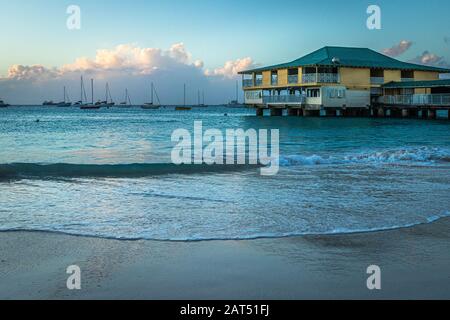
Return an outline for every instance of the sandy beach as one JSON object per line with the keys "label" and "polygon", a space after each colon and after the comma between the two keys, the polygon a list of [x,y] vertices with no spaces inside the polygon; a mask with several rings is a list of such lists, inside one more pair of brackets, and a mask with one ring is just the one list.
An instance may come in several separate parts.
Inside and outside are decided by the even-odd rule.
{"label": "sandy beach", "polygon": [[[143,241],[124,241],[34,232],[12,232],[0,233],[0,299],[245,299],[409,299],[413,298],[430,299],[450,299],[450,234],[450,219],[446,218],[431,224],[389,231],[359,234],[328,236],[317,236],[239,241],[173,242]],[[372,292],[366,288],[366,268],[372,264],[380,265],[382,272],[382,290]],[[80,266],[82,273],[82,290],[69,291],[66,287],[66,268],[73,264]]]}

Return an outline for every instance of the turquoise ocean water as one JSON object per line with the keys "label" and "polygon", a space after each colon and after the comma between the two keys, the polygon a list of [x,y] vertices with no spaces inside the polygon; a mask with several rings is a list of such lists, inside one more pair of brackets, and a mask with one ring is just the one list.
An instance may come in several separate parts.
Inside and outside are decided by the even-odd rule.
{"label": "turquoise ocean water", "polygon": [[[122,239],[189,240],[233,239],[373,231],[403,227],[430,222],[450,214],[450,122],[446,120],[430,121],[397,119],[256,117],[251,109],[195,108],[191,111],[176,111],[171,108],[152,110],[111,108],[94,111],[84,111],[74,108],[12,107],[0,110],[0,230],[33,230]],[[246,166],[228,170],[203,166],[188,167],[182,170],[171,164],[171,133],[178,128],[193,130],[194,121],[203,121],[204,128],[231,129],[280,129],[280,172],[274,176],[261,176],[258,168]]]}

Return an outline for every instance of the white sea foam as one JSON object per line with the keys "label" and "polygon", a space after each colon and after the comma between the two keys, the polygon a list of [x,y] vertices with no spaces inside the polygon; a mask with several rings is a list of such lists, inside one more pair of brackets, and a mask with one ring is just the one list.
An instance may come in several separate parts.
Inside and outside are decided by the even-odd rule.
{"label": "white sea foam", "polygon": [[445,149],[439,148],[421,147],[419,148],[412,148],[396,149],[377,151],[372,151],[356,154],[350,154],[339,156],[302,155],[296,155],[280,156],[280,166],[318,165],[335,164],[350,164],[354,163],[381,164],[385,163],[389,164],[402,163],[412,163],[433,164],[441,161],[450,162],[450,151]]}

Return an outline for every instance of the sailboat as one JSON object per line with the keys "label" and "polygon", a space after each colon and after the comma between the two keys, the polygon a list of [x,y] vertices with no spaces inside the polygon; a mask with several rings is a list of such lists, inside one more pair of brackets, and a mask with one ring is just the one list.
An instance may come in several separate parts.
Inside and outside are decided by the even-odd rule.
{"label": "sailboat", "polygon": [[187,111],[192,109],[192,108],[187,106],[186,103],[186,84],[184,84],[184,95],[183,106],[181,106],[175,107],[175,110],[180,111]]}
{"label": "sailboat", "polygon": [[11,105],[7,104],[2,100],[0,100],[0,108],[5,108],[10,106]]}
{"label": "sailboat", "polygon": [[120,103],[118,107],[123,108],[128,108],[132,107],[131,101],[128,91],[128,89],[125,89],[125,99],[124,101]]}
{"label": "sailboat", "polygon": [[96,102],[95,105],[97,105],[101,107],[105,107],[110,108],[108,107],[113,107],[115,104],[112,99],[108,83],[106,83],[105,92],[105,100]]}
{"label": "sailboat", "polygon": [[[154,84],[152,81],[151,86],[151,102],[149,103],[145,103],[140,107],[143,109],[159,109],[161,105],[160,106],[160,101],[155,88],[154,89]],[[158,101],[158,104],[154,104],[154,94],[155,94]]]}
{"label": "sailboat", "polygon": [[64,95],[64,101],[57,104],[58,107],[69,107],[73,104],[70,102],[70,98],[69,100],[68,95],[66,91],[66,87],[64,85],[64,92],[63,97]]}
{"label": "sailboat", "polygon": [[200,89],[198,92],[198,105],[196,106],[201,107],[206,107],[205,102],[205,98],[204,91],[202,91],[202,102],[200,102]]}
{"label": "sailboat", "polygon": [[[82,102],[80,105],[80,109],[84,110],[95,109],[99,109],[102,107],[99,105],[95,105],[94,102],[94,81],[95,80],[91,79],[91,102],[90,104],[88,103],[83,104]],[[83,99],[83,92],[84,94],[85,100],[87,100],[83,82],[83,78],[81,78],[82,97]]]}
{"label": "sailboat", "polygon": [[242,107],[242,106],[239,102],[239,96],[238,81],[236,81],[236,100],[233,100],[228,103],[228,107]]}

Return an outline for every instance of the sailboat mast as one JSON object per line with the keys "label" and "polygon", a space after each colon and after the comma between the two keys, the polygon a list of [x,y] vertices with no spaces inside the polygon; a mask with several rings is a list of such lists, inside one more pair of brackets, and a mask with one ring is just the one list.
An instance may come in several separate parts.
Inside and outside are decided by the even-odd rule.
{"label": "sailboat mast", "polygon": [[83,76],[81,76],[80,89],[80,101],[82,104],[83,100]]}
{"label": "sailboat mast", "polygon": [[239,103],[239,97],[238,90],[239,92],[238,87],[238,82],[236,79],[236,103]]}
{"label": "sailboat mast", "polygon": [[184,95],[183,102],[184,104],[182,105],[186,106],[186,84],[184,84]]}
{"label": "sailboat mast", "polygon": [[205,94],[203,90],[202,92],[202,100],[203,106],[205,103]]}
{"label": "sailboat mast", "polygon": [[66,87],[64,86],[63,92],[64,90],[63,96],[64,94],[64,99],[63,100],[65,104],[66,100]]}
{"label": "sailboat mast", "polygon": [[153,106],[154,102],[154,84],[152,81],[151,86],[151,103]]}
{"label": "sailboat mast", "polygon": [[91,90],[92,104],[94,104],[94,79],[91,79]]}
{"label": "sailboat mast", "polygon": [[200,105],[200,90],[198,90],[198,105]]}

